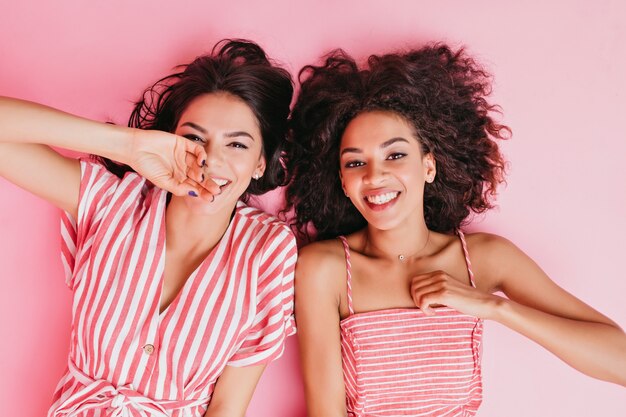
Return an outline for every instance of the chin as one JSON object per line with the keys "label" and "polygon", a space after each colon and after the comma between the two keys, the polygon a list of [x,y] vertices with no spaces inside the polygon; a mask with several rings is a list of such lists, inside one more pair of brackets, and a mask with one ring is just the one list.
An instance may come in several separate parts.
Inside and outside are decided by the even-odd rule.
{"label": "chin", "polygon": [[379,230],[391,230],[400,227],[401,221],[397,218],[390,218],[392,217],[384,218],[380,218],[382,217],[367,215],[369,216],[363,216],[367,222],[369,226]]}
{"label": "chin", "polygon": [[233,211],[237,203],[237,200],[231,201],[232,199],[221,198],[218,196],[213,202],[204,200],[199,198],[191,197],[190,198],[186,197],[186,205],[191,212],[198,215],[212,215],[228,210]]}
{"label": "chin", "polygon": [[391,221],[382,221],[378,220],[380,221],[368,221],[368,225],[373,228],[378,230],[385,231],[393,230],[401,226],[397,220]]}

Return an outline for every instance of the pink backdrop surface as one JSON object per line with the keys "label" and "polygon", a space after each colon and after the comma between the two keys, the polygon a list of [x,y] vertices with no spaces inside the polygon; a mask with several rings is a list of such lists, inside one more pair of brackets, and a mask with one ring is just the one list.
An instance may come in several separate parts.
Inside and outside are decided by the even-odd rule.
{"label": "pink backdrop surface", "polygon": [[[502,147],[511,164],[508,185],[500,191],[499,208],[476,220],[469,229],[493,232],[508,237],[534,258],[556,282],[626,327],[626,282],[624,268],[626,229],[626,130],[623,123],[626,95],[626,7],[622,1],[531,1],[523,2],[477,1],[470,4],[452,1],[295,1],[229,2],[151,0],[92,2],[62,0],[47,2],[0,0],[0,93],[41,102],[87,117],[125,123],[133,101],[148,83],[167,73],[176,64],[189,61],[224,37],[246,37],[261,43],[269,53],[295,73],[303,64],[314,62],[323,53],[339,45],[359,58],[377,52],[441,40],[466,47],[495,75],[494,100],[504,108],[503,121],[513,128],[514,137]],[[55,208],[0,179],[0,403],[3,416],[44,416],[54,388],[65,367],[70,323],[70,293],[64,285],[59,252],[59,213]],[[484,346],[484,375],[485,397],[481,416],[623,417],[626,413],[626,389],[585,377],[530,341],[497,324],[487,322]],[[300,417],[305,416],[296,342],[292,337],[284,357],[267,368],[247,414],[262,417]]]}

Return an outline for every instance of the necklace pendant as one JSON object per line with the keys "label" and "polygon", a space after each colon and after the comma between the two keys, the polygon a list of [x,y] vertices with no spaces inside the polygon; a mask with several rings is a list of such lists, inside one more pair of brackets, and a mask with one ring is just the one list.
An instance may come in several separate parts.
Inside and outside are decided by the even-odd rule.
{"label": "necklace pendant", "polygon": [[405,260],[405,256],[402,254],[398,255],[398,257],[399,261],[403,261]]}

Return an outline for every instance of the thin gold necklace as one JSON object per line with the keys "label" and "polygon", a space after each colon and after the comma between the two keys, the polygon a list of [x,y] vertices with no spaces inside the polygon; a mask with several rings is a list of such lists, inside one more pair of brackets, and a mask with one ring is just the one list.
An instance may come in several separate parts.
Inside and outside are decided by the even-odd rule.
{"label": "thin gold necklace", "polygon": [[[422,248],[410,256],[410,257],[414,258],[415,257],[419,254],[428,246],[430,238],[431,232],[430,234],[430,230],[428,230],[428,233],[426,242]],[[398,259],[400,262],[404,262],[407,258],[407,256],[403,254],[399,254],[398,257]]]}
{"label": "thin gold necklace", "polygon": [[[425,243],[419,250],[408,256],[404,254],[401,254],[397,255],[397,259],[401,262],[405,262],[409,256],[410,257],[413,258],[420,254],[428,245],[430,240],[431,232],[432,231],[428,230],[427,239]],[[371,244],[371,242],[369,238],[369,234],[370,233],[366,234],[366,247],[368,246],[372,247],[376,249],[376,247],[375,246]]]}

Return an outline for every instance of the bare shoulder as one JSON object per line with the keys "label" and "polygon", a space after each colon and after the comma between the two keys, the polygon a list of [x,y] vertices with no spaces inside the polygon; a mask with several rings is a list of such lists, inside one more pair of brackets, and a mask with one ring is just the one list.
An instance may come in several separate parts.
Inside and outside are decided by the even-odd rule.
{"label": "bare shoulder", "polygon": [[322,295],[332,294],[337,297],[339,297],[345,284],[346,267],[346,263],[343,247],[341,243],[338,239],[331,239],[312,243],[302,248],[299,253],[296,269],[296,286],[302,290],[306,291],[310,299],[312,294]]}
{"label": "bare shoulder", "polygon": [[468,250],[472,250],[475,252],[482,252],[480,253],[495,251],[505,251],[516,247],[510,240],[509,240],[499,235],[490,233],[478,232],[477,233],[465,234],[466,242],[467,240]]}
{"label": "bare shoulder", "polygon": [[330,267],[339,261],[345,261],[344,251],[341,242],[337,239],[330,239],[311,243],[300,249],[299,258],[302,262],[307,264],[311,263],[316,264],[317,267]]}
{"label": "bare shoulder", "polygon": [[484,285],[495,290],[499,289],[502,283],[502,278],[507,271],[515,268],[522,263],[533,262],[525,253],[509,240],[504,237],[495,234],[480,232],[466,235],[467,246],[472,265],[473,270],[478,280],[482,280]]}

